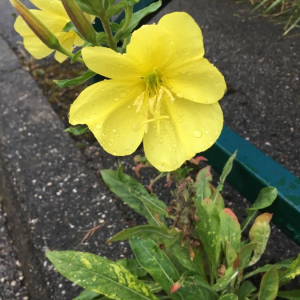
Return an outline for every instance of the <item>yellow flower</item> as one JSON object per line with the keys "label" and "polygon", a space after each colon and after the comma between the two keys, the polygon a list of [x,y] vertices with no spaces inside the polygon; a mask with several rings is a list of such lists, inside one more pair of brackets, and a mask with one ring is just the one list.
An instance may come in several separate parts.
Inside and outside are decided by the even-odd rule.
{"label": "yellow flower", "polygon": [[[68,22],[70,22],[70,19],[63,7],[61,1],[57,0],[29,0],[37,7],[41,9],[39,10],[34,9],[30,10],[58,39],[60,43],[64,48],[70,52],[72,52],[74,45],[78,46],[82,46],[84,42],[74,31],[66,32],[62,32],[63,29]],[[16,31],[24,38],[24,46],[28,52],[36,58],[39,59],[43,58],[51,54],[54,50],[47,47],[33,32],[28,26],[23,19],[19,16],[16,21],[14,26]],[[55,59],[60,62],[63,62],[67,57],[67,56],[57,51],[55,54]]]}
{"label": "yellow flower", "polygon": [[204,53],[203,40],[200,28],[188,14],[180,12],[175,12],[164,16],[157,24],[143,26],[132,34],[131,42],[127,47],[127,53],[122,55],[108,48],[96,47],[84,48],[82,52],[85,63],[91,70],[111,79],[94,84],[83,91],[70,108],[70,123],[74,125],[79,124],[87,124],[99,142],[106,151],[112,154],[121,156],[133,153],[143,140],[145,154],[150,163],[160,171],[171,171],[181,166],[184,161],[190,159],[198,152],[206,150],[216,141],[221,132],[223,124],[223,114],[218,102],[223,96],[227,86],[221,73],[203,57]]}

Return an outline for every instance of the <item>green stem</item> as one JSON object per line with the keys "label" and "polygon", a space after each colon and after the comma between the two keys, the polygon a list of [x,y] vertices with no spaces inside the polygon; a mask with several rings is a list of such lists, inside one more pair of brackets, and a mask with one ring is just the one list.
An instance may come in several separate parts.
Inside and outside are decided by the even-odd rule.
{"label": "green stem", "polygon": [[125,53],[126,52],[126,48],[130,41],[130,37],[126,37],[124,40],[122,47],[122,53]]}
{"label": "green stem", "polygon": [[103,26],[105,32],[108,38],[108,43],[110,48],[116,51],[117,51],[117,46],[114,40],[111,29],[109,23],[105,18],[105,12],[102,3],[102,1],[99,1],[101,8],[101,12],[99,12],[99,17]]}
{"label": "green stem", "polygon": [[250,298],[250,300],[254,300],[258,298],[259,293],[256,293],[255,295]]}
{"label": "green stem", "polygon": [[[66,55],[67,56],[72,58],[75,55],[64,48],[59,44],[59,45],[55,50],[60,52]],[[84,62],[82,58],[79,57],[75,60],[77,61],[84,64]]]}
{"label": "green stem", "polygon": [[114,37],[114,41],[117,43],[128,27],[130,23],[132,16],[133,11],[133,7],[131,6],[126,6],[125,9],[125,21],[123,26],[119,30]]}

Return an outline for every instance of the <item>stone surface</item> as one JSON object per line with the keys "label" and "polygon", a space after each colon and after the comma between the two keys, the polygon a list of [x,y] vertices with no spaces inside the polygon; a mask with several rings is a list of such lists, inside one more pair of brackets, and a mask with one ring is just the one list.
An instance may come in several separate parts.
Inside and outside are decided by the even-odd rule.
{"label": "stone surface", "polygon": [[17,255],[22,265],[31,299],[71,299],[72,289],[77,290],[63,280],[60,275],[56,274],[47,260],[44,253],[49,249],[61,250],[75,249],[85,234],[85,231],[105,221],[105,227],[97,232],[87,245],[80,246],[77,250],[90,251],[112,258],[119,258],[120,254],[124,252],[123,246],[119,244],[100,246],[105,244],[106,239],[123,228],[123,224],[116,222],[122,219],[121,211],[117,210],[113,200],[107,196],[106,189],[85,166],[85,161],[69,135],[63,132],[63,126],[29,74],[20,68],[12,72],[0,74],[0,109],[2,113],[0,120],[0,172],[1,184],[0,189],[3,199],[3,204],[7,215],[9,231],[14,238],[15,245],[18,250]]}

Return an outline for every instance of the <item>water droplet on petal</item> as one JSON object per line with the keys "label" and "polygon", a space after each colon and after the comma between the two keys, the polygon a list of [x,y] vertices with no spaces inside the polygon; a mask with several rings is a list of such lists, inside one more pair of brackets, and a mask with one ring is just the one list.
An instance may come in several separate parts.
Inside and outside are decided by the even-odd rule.
{"label": "water droplet on petal", "polygon": [[127,154],[131,154],[132,152],[130,149],[126,149],[126,152]]}
{"label": "water droplet on petal", "polygon": [[180,117],[184,116],[183,115],[183,112],[181,111],[177,111],[177,115]]}
{"label": "water droplet on petal", "polygon": [[181,98],[182,96],[183,98],[183,95],[180,91],[178,94],[177,92],[177,96]]}
{"label": "water droplet on petal", "polygon": [[126,97],[127,93],[123,92],[121,93],[120,94],[121,99],[122,98]]}
{"label": "water droplet on petal", "polygon": [[113,155],[117,156],[118,155],[117,152],[116,153],[114,150]]}
{"label": "water droplet on petal", "polygon": [[97,123],[95,127],[97,128],[95,129],[100,129],[102,127],[98,124]]}
{"label": "water droplet on petal", "polygon": [[112,130],[113,133],[116,133],[117,130],[114,128]]}
{"label": "water droplet on petal", "polygon": [[132,127],[133,131],[138,132],[142,127],[140,123],[135,123]]}
{"label": "water droplet on petal", "polygon": [[164,138],[163,137],[159,137],[158,141],[161,145],[164,141]]}
{"label": "water droplet on petal", "polygon": [[115,97],[114,100],[116,102],[118,102],[120,99],[121,98]]}
{"label": "water droplet on petal", "polygon": [[193,136],[196,138],[200,138],[202,134],[200,130],[196,130],[193,132]]}
{"label": "water droplet on petal", "polygon": [[130,105],[128,105],[127,108],[129,109],[133,106]]}
{"label": "water droplet on petal", "polygon": [[209,131],[207,130],[204,132],[207,134],[209,134]]}

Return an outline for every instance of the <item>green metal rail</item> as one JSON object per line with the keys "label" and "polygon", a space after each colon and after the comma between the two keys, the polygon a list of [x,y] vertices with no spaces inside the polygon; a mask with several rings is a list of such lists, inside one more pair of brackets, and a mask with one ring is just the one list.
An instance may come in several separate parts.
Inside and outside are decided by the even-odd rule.
{"label": "green metal rail", "polygon": [[[221,135],[213,147],[201,154],[205,156],[214,169],[220,174],[226,162],[236,149],[238,153],[232,170],[227,180],[238,192],[250,201],[253,202],[262,188],[269,186],[275,186],[278,190],[278,199],[266,211],[274,213],[272,221],[288,236],[300,246],[300,179],[288,171],[284,168],[227,127],[225,125]],[[140,10],[154,2],[154,0],[142,0],[134,6],[134,11]],[[147,23],[156,13],[152,13],[145,18],[139,25],[140,26]],[[162,0],[162,7],[168,4],[172,0]],[[123,13],[114,22],[120,22],[124,17]],[[98,24],[97,31],[101,30],[100,24]]]}

